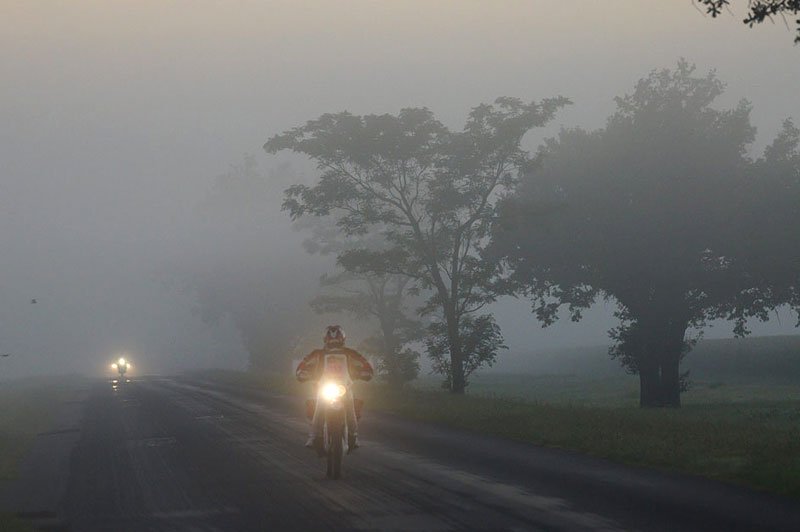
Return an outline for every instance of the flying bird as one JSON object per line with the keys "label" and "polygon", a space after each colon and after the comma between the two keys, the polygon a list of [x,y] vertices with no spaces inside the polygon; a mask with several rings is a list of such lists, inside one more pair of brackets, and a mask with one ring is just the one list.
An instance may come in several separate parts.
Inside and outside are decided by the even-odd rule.
{"label": "flying bird", "polygon": [[10,355],[10,353],[6,353],[4,354],[0,354],[0,357],[9,357]]}
{"label": "flying bird", "polygon": [[37,300],[36,298],[32,298],[30,302],[32,303],[30,304],[37,304]]}

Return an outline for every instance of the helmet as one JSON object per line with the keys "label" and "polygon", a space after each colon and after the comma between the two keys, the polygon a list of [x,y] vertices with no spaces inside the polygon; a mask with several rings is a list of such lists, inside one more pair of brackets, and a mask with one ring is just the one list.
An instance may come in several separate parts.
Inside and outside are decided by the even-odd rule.
{"label": "helmet", "polygon": [[323,340],[326,347],[340,347],[344,345],[346,336],[344,330],[338,325],[329,325],[326,329],[325,335]]}

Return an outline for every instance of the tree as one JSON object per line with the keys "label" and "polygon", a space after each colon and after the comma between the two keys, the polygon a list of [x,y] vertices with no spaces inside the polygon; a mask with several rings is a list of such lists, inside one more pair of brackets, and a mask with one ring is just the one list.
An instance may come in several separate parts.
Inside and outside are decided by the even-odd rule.
{"label": "tree", "polygon": [[792,307],[800,318],[800,188],[800,132],[790,119],[786,119],[780,133],[765,150],[763,156],[754,162],[750,176],[742,185],[740,196],[748,199],[737,206],[737,216],[730,220],[730,227],[739,238],[732,239],[724,254],[735,258],[742,269],[750,274],[749,279],[736,296],[721,308],[721,313],[734,322],[736,335],[748,335],[747,320],[753,317],[766,322],[770,310],[785,303]]}
{"label": "tree", "polygon": [[482,259],[480,253],[485,246],[498,192],[509,189],[514,183],[516,169],[528,158],[520,146],[522,138],[532,128],[546,124],[568,100],[557,98],[528,103],[512,98],[499,98],[494,105],[480,105],[472,109],[463,132],[451,132],[426,109],[404,109],[397,115],[355,116],[347,112],[328,114],[270,139],[264,146],[269,154],[288,149],[313,158],[322,173],[315,186],[294,185],[287,190],[284,206],[292,217],[336,215],[337,225],[345,235],[363,234],[374,228],[386,239],[384,250],[355,249],[339,254],[338,261],[347,271],[380,274],[399,274],[414,280],[415,287],[433,292],[421,312],[434,316],[431,331],[446,340],[435,349],[445,349],[449,364],[441,366],[452,393],[464,393],[469,368],[492,364],[503,343],[498,333],[486,338],[487,343],[466,341],[495,328],[484,325],[494,322],[492,315],[473,316],[497,297],[491,282],[499,265]]}
{"label": "tree", "polygon": [[[557,139],[548,140],[514,194],[504,201],[494,232],[493,254],[504,258],[511,270],[508,286],[532,297],[536,314],[546,326],[554,321],[561,306],[567,306],[574,321],[599,297],[616,299],[621,325],[609,333],[617,344],[610,351],[630,372],[640,376],[640,402],[642,406],[678,406],[684,382],[679,363],[693,343],[686,336],[688,328],[701,329],[707,320],[721,317],[734,320],[737,334],[744,334],[747,317],[767,318],[769,310],[796,297],[797,277],[797,228],[797,194],[782,203],[782,220],[766,223],[768,204],[776,195],[778,178],[787,179],[792,162],[779,163],[780,156],[768,153],[758,167],[745,154],[755,135],[749,120],[750,105],[745,102],[730,110],[718,111],[709,106],[724,90],[713,72],[703,77],[694,76],[694,67],[681,60],[675,70],[655,71],[637,84],[633,93],[617,99],[617,111],[602,130],[591,132],[578,130],[562,131]],[[789,131],[777,142],[795,146],[781,148],[784,154],[797,146]],[[768,191],[760,203],[753,201],[754,185]]]}
{"label": "tree", "polygon": [[254,156],[245,155],[241,161],[216,178],[213,185],[195,211],[201,224],[203,242],[213,242],[213,245],[186,246],[194,252],[182,255],[181,262],[169,269],[180,272],[180,283],[197,294],[198,313],[206,322],[213,322],[229,317],[241,334],[243,344],[249,353],[251,368],[261,370],[285,371],[299,338],[305,334],[314,316],[306,303],[314,294],[314,287],[308,285],[307,279],[319,277],[324,271],[325,265],[306,260],[302,251],[287,249],[286,242],[291,226],[280,210],[283,189],[299,177],[298,171],[286,163],[265,171],[260,168]]}
{"label": "tree", "polygon": [[[416,378],[419,372],[419,353],[407,345],[421,340],[424,330],[422,322],[409,316],[408,307],[410,278],[401,275],[368,272],[360,273],[345,270],[323,276],[320,281],[322,292],[311,301],[312,309],[321,314],[346,312],[361,319],[374,319],[379,326],[376,334],[362,341],[360,348],[378,359],[377,368],[378,374],[390,384],[397,387]],[[303,243],[307,251],[324,255],[362,248],[377,250],[381,248],[381,240],[375,234],[344,240],[337,230],[324,219],[316,219],[316,223],[311,226],[312,236]]]}
{"label": "tree", "polygon": [[[800,12],[800,0],[750,0],[748,3],[748,11],[743,23],[752,27],[776,16],[784,17],[788,15],[797,16]],[[723,10],[731,4],[730,0],[696,0],[706,8],[707,13],[714,17],[719,16]],[[795,43],[800,43],[800,18],[795,21],[797,27],[797,35],[795,39]]]}
{"label": "tree", "polygon": [[393,386],[401,386],[417,377],[419,370],[419,353],[407,346],[412,342],[419,341],[422,336],[423,328],[419,320],[408,317],[405,306],[407,286],[411,279],[400,275],[382,274],[357,274],[345,271],[337,274],[324,276],[320,284],[329,291],[317,296],[310,304],[319,313],[332,313],[347,312],[359,318],[376,320],[378,325],[378,333],[365,339],[360,346],[367,354],[374,355],[378,360],[377,366],[378,374]]}

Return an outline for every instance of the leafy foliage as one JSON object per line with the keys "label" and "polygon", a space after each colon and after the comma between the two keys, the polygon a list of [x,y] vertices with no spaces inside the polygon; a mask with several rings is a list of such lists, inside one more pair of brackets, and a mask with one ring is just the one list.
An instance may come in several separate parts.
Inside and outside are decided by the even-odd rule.
{"label": "leafy foliage", "polygon": [[324,275],[321,280],[322,293],[311,301],[311,306],[319,313],[336,313],[345,312],[362,319],[374,320],[378,325],[376,334],[364,340],[361,347],[366,353],[378,358],[377,370],[380,377],[397,386],[416,378],[419,371],[419,353],[404,346],[421,340],[424,330],[420,320],[412,318],[407,307],[408,296],[407,289],[409,279],[399,275],[360,273],[344,271],[334,275]]}
{"label": "leafy foliage", "polygon": [[[409,289],[410,279],[402,275],[355,271],[351,269],[323,275],[320,281],[320,292],[310,303],[313,309],[320,314],[348,313],[360,319],[377,324],[377,329],[374,335],[364,340],[359,347],[377,360],[378,375],[393,385],[399,386],[415,378],[419,371],[419,353],[405,346],[420,340],[424,330],[422,322],[413,316],[409,308],[417,294],[412,294]],[[314,218],[312,223],[295,224],[311,231],[311,236],[303,242],[308,253],[318,253],[322,255],[341,254],[352,249],[366,249],[377,251],[385,247],[380,235],[374,232],[349,238],[344,236],[325,218]]]}
{"label": "leafy foliage", "polygon": [[[752,0],[748,2],[748,12],[743,22],[751,27],[755,25],[771,19],[776,16],[784,16],[788,15],[797,16],[800,12],[800,0]],[[719,16],[723,10],[731,4],[730,0],[697,0],[700,4],[705,6],[707,13],[714,17]],[[795,22],[797,26],[797,35],[795,39],[795,43],[800,43],[800,17]]]}
{"label": "leafy foliage", "polygon": [[790,305],[800,318],[800,210],[800,132],[791,120],[787,118],[780,133],[765,150],[763,156],[752,164],[750,178],[741,183],[740,196],[745,199],[736,205],[737,214],[729,220],[729,229],[738,237],[730,240],[730,247],[724,250],[725,255],[736,259],[726,261],[731,268],[735,263],[747,280],[740,282],[736,296],[719,304],[718,315],[735,322],[734,332],[740,336],[750,333],[745,324],[751,317],[765,322],[769,318],[771,310],[782,304]]}
{"label": "leafy foliage", "polygon": [[[475,371],[484,366],[493,366],[500,349],[506,349],[501,332],[492,315],[486,314],[478,316],[465,316],[460,322],[460,333],[463,343],[465,356],[464,365],[464,374],[467,378]],[[449,341],[446,324],[441,322],[435,322],[428,327],[428,335],[425,340],[426,348],[432,361],[434,372],[445,376],[442,387],[448,389],[452,388],[451,378],[452,374],[451,362],[449,356]]]}
{"label": "leafy foliage", "polygon": [[375,335],[366,339],[358,346],[362,351],[377,358],[377,372],[380,377],[391,385],[398,387],[417,378],[420,370],[419,361],[420,353],[414,349],[408,348],[398,350],[387,345],[384,336]]}

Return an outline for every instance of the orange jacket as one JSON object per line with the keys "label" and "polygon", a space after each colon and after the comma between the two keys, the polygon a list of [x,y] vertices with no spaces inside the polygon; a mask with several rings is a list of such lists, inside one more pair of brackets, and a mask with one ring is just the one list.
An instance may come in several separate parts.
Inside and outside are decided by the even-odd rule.
{"label": "orange jacket", "polygon": [[296,377],[301,382],[312,381],[316,381],[321,378],[323,369],[323,357],[327,354],[343,354],[347,356],[348,364],[348,370],[351,379],[356,380],[370,381],[374,374],[374,370],[366,358],[356,351],[345,347],[338,348],[322,349],[317,349],[306,355],[298,365],[296,371]]}

